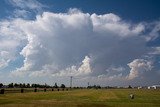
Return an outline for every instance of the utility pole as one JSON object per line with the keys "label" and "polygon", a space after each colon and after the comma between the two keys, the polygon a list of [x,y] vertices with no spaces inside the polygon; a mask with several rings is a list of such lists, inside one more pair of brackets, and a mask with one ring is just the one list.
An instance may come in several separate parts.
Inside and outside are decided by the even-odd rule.
{"label": "utility pole", "polygon": [[88,89],[90,88],[90,83],[88,82],[87,90]]}
{"label": "utility pole", "polygon": [[71,75],[70,80],[70,88],[72,88],[72,79],[73,77]]}

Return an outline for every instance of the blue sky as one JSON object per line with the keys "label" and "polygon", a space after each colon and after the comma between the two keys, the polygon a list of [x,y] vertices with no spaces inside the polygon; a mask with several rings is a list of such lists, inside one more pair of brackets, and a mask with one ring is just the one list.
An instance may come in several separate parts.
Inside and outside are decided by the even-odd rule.
{"label": "blue sky", "polygon": [[[151,21],[152,20],[159,19],[159,14],[160,6],[159,8],[160,1],[158,0],[153,0],[155,1],[149,0],[140,0],[142,1],[136,0],[123,0],[119,1],[115,0],[103,0],[99,1],[95,0],[82,0],[84,1],[76,0],[78,1],[73,0],[65,1],[61,0],[57,1],[58,0],[53,0],[48,3],[50,5],[52,4],[53,9],[52,7],[51,11],[56,12],[67,12],[65,11],[69,8],[76,8],[80,9],[85,12],[92,13],[102,14],[109,13],[114,13],[119,15],[123,18],[128,19],[126,20],[137,21],[142,21],[147,20]],[[45,2],[44,0],[43,2]]]}
{"label": "blue sky", "polygon": [[[69,8],[77,8],[83,11],[84,12],[101,14],[110,13],[110,12],[119,15],[127,20],[139,22],[140,21],[151,21],[159,19],[159,14],[160,6],[159,8],[160,1],[158,0],[140,0],[142,1],[136,0],[123,0],[119,1],[115,0],[101,0],[100,2],[96,0],[74,0],[65,0],[67,1],[61,0],[48,0],[42,1],[44,0],[37,0],[48,7],[43,10],[54,12],[67,12]],[[14,8],[14,6],[12,6],[7,2],[9,1],[2,0],[0,5],[1,18],[6,17],[8,17],[10,11],[11,12]]]}
{"label": "blue sky", "polygon": [[160,0],[123,0],[119,1],[115,0],[100,0],[102,1],[94,0],[2,0],[0,3],[0,44],[1,42],[0,51],[0,82],[5,83],[15,82],[34,83],[40,83],[42,84],[47,83],[52,85],[56,82],[60,84],[63,83],[69,86],[69,77],[74,76],[74,86],[86,86],[88,82],[105,86],[108,85],[116,85],[121,86],[132,85],[136,86],[141,85],[151,85],[160,83],[160,20],[159,22],[160,17],[159,10]]}

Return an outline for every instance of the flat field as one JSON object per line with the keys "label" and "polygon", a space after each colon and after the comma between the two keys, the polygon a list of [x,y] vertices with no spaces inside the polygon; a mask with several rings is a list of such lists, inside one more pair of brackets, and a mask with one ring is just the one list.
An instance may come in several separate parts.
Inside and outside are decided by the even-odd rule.
{"label": "flat field", "polygon": [[[18,93],[14,93],[0,94],[0,107],[160,107],[160,90],[150,90],[144,89],[140,90],[136,89],[102,89],[96,90],[92,89],[86,90],[88,89],[82,89],[80,90],[62,91],[58,91],[38,92]],[[134,99],[130,99],[129,96],[131,93],[135,95],[135,97]]]}

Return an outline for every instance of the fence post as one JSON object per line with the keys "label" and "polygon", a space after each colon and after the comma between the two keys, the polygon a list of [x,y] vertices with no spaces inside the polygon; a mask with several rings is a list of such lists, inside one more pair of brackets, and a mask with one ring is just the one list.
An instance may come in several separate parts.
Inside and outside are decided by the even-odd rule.
{"label": "fence post", "polygon": [[35,87],[34,92],[37,92],[37,89]]}
{"label": "fence post", "polygon": [[44,92],[46,92],[46,88],[45,87]]}
{"label": "fence post", "polygon": [[22,93],[24,93],[24,89],[22,87],[21,92]]}
{"label": "fence post", "polygon": [[6,90],[2,89],[1,90],[0,94],[4,94],[4,91]]}

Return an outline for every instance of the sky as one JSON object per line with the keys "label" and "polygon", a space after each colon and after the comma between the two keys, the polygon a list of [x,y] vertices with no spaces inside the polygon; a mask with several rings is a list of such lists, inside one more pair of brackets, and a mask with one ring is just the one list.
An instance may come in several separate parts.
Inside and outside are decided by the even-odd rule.
{"label": "sky", "polygon": [[160,84],[160,5],[160,0],[119,0],[121,1],[113,0],[100,0],[102,1],[94,0],[1,0],[0,3],[0,82],[7,84],[12,82],[21,83],[34,83],[54,85],[54,83],[63,84],[69,87],[70,81],[70,77],[73,76],[73,86],[87,86],[89,81],[91,85],[112,86],[129,86],[127,85],[138,86],[142,85],[145,86]]}

